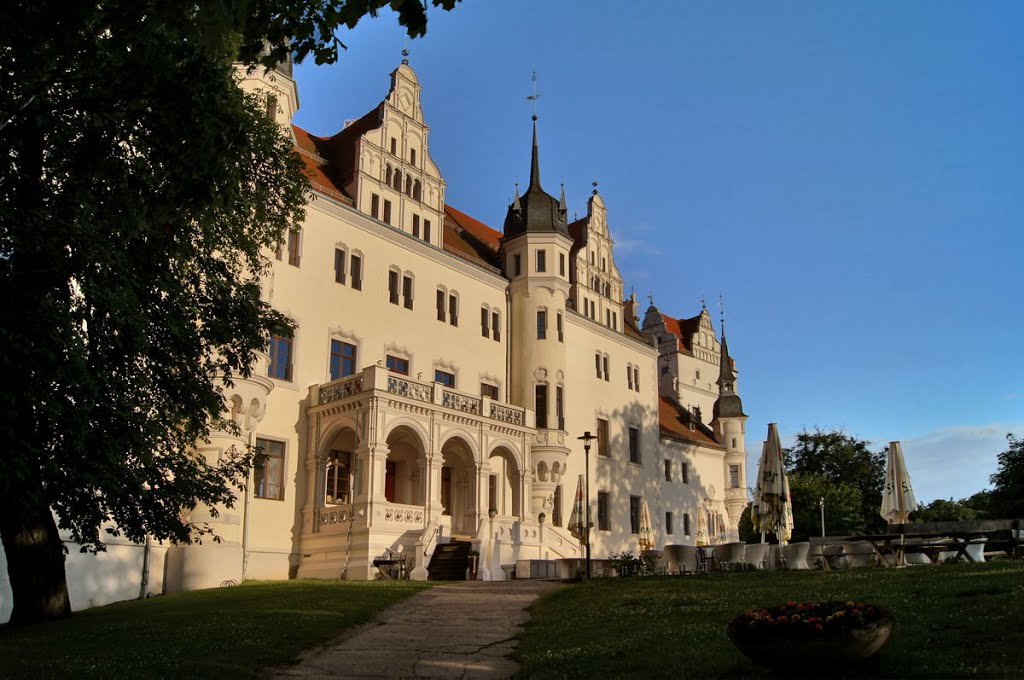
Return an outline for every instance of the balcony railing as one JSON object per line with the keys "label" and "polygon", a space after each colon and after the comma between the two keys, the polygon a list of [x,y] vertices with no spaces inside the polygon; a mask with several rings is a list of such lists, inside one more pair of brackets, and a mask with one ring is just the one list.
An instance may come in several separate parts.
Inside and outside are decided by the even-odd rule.
{"label": "balcony railing", "polygon": [[380,389],[398,396],[435,405],[470,415],[486,417],[515,426],[523,427],[531,424],[526,417],[526,409],[454,390],[439,383],[423,383],[389,371],[381,367],[372,366],[365,369],[362,373],[319,385],[315,405],[322,405],[348,398],[372,389]]}

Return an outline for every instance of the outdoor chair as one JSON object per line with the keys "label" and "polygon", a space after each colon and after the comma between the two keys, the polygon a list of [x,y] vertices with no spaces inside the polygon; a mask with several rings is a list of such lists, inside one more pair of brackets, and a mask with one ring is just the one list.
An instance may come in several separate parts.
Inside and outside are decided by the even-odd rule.
{"label": "outdoor chair", "polygon": [[796,543],[790,543],[781,547],[782,558],[785,568],[793,570],[806,570],[810,568],[808,561],[810,546],[810,542],[798,542]]}
{"label": "outdoor chair", "polygon": [[842,553],[845,558],[847,568],[855,568],[871,566],[876,566],[877,562],[877,557],[869,541],[856,541],[842,544]]}
{"label": "outdoor chair", "polygon": [[680,549],[683,546],[677,545],[666,545],[663,549],[663,556],[666,566],[666,573],[674,575],[678,575],[684,571],[682,563],[682,557]]}
{"label": "outdoor chair", "polygon": [[822,559],[829,569],[841,569],[846,567],[847,565],[843,552],[843,548],[842,544],[823,545],[822,552]]}
{"label": "outdoor chair", "polygon": [[750,564],[759,569],[766,569],[766,562],[768,551],[768,543],[754,543],[746,545],[744,559],[745,563]]}
{"label": "outdoor chair", "polygon": [[698,555],[699,547],[690,545],[671,546],[675,548],[679,558],[680,573],[696,573],[704,570],[704,557]]}
{"label": "outdoor chair", "polygon": [[720,565],[729,564],[742,564],[745,559],[746,544],[742,542],[732,542],[719,546],[716,550],[716,560]]}

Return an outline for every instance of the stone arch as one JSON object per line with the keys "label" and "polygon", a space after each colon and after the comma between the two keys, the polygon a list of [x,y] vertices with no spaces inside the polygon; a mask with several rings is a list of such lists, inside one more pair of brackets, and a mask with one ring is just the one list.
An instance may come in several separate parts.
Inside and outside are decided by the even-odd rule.
{"label": "stone arch", "polygon": [[355,495],[364,488],[364,482],[358,461],[356,450],[359,439],[356,428],[356,423],[348,418],[335,422],[322,434],[317,457],[316,504],[321,507],[332,505],[341,505],[351,503]]}
{"label": "stone arch", "polygon": [[411,418],[400,416],[388,422],[385,427],[384,434],[384,440],[386,441],[391,437],[394,432],[400,428],[406,428],[414,433],[418,438],[418,442],[421,449],[427,449],[428,443],[431,439],[428,431],[421,423]]}
{"label": "stone arch", "polygon": [[522,481],[523,471],[513,448],[506,445],[501,445],[492,448],[488,456],[490,471],[486,493],[488,509],[493,508],[497,510],[499,516],[516,516],[521,517],[523,513],[523,485]]}
{"label": "stone arch", "polygon": [[[466,464],[473,464],[482,460],[477,446],[471,433],[467,431],[453,428],[445,432],[440,436],[438,448],[443,450],[446,445],[454,439],[459,439],[467,451],[470,457]],[[443,368],[449,367],[449,365],[441,360],[436,365]]]}
{"label": "stone arch", "polygon": [[407,505],[422,505],[424,501],[424,486],[422,461],[425,450],[425,439],[421,436],[422,432],[411,423],[402,423],[389,428],[386,440],[388,451],[385,463],[384,493],[385,499],[389,502]]}
{"label": "stone arch", "polygon": [[439,447],[441,454],[442,463],[440,492],[444,515],[450,516],[452,534],[475,534],[480,515],[478,492],[478,457],[471,438],[461,431],[452,431],[444,437]]}

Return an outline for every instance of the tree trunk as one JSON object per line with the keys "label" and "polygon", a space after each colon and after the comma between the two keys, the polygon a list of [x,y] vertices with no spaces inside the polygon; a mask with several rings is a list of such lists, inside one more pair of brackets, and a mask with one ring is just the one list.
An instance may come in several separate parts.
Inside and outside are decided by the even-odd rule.
{"label": "tree trunk", "polygon": [[[8,565],[8,570],[13,596],[13,608],[10,624],[34,623],[68,616],[71,612],[66,582],[64,548],[50,509],[45,502],[4,502],[0,514],[0,533]],[[41,492],[31,496],[44,497]]]}

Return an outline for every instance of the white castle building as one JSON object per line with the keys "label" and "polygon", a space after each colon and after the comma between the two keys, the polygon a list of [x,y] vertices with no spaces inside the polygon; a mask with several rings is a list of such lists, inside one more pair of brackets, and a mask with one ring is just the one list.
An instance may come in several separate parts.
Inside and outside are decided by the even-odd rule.
{"label": "white castle building", "polygon": [[244,579],[329,578],[367,579],[375,576],[374,559],[387,553],[406,558],[412,578],[425,578],[438,545],[461,544],[479,551],[481,578],[504,578],[522,561],[583,557],[579,540],[568,530],[578,481],[585,471],[584,431],[597,435],[589,454],[593,557],[637,549],[642,505],[650,510],[656,545],[695,543],[706,526],[710,543],[735,539],[746,496],[744,421],[733,362],[706,309],[689,318],[671,318],[652,305],[641,315],[616,266],[611,227],[615,216],[595,188],[584,218],[569,223],[564,190],[558,199],[542,189],[535,116],[529,186],[513,200],[499,231],[445,203],[446,181],[431,158],[429,131],[420,106],[421,84],[405,62],[392,73],[388,98],[331,137],[317,137],[290,123],[299,101],[289,68],[246,76],[241,87],[272,95],[268,112],[292,135],[314,186],[305,224],[281,244],[264,287],[267,300],[297,323],[294,338],[272,338],[268,362],[250,380],[238,380],[227,399],[245,438],[216,435],[200,453],[214,458],[231,445],[259,444],[267,456],[232,509],[193,511],[191,521],[209,523],[223,542],[147,548],[115,544],[98,557],[69,554],[69,581],[74,608],[122,597],[93,591],[107,568],[137,597],[139,589],[162,592],[209,587]]}

